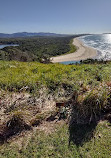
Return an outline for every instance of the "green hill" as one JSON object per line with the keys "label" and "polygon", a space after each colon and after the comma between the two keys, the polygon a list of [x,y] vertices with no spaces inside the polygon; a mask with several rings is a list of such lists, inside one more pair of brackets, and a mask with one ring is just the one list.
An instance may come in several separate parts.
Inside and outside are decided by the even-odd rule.
{"label": "green hill", "polygon": [[[19,157],[23,158],[28,157],[76,157],[110,157],[111,143],[111,116],[110,112],[111,108],[111,62],[88,64],[73,65],[51,64],[45,64],[34,62],[1,61],[0,62],[0,136],[0,140],[1,144],[0,149],[0,157]],[[64,106],[59,108],[55,107],[60,104],[64,104]]]}
{"label": "green hill", "polygon": [[38,37],[18,38],[0,39],[0,44],[17,44],[20,46],[12,47],[14,46],[8,47],[6,47],[0,50],[0,60],[6,60],[11,61],[9,60],[26,61],[37,61],[41,62],[45,59],[49,58],[53,56],[64,54],[68,52],[71,52],[76,50],[76,47],[74,46],[72,46],[72,44],[71,40],[75,37],[79,36],[81,35],[77,35],[75,36],[57,37]]}

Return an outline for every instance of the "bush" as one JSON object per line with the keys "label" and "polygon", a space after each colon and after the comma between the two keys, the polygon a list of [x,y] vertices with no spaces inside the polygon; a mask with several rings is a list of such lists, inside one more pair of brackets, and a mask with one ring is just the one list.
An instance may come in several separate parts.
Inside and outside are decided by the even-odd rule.
{"label": "bush", "polygon": [[105,85],[103,89],[103,87],[101,87],[92,91],[85,95],[84,96],[84,92],[83,94],[79,94],[74,98],[73,96],[72,101],[72,120],[76,122],[77,123],[82,123],[84,124],[92,122],[100,119],[102,111],[107,108],[111,108],[111,94],[110,96],[111,92],[110,89],[108,89],[107,85],[105,88]]}

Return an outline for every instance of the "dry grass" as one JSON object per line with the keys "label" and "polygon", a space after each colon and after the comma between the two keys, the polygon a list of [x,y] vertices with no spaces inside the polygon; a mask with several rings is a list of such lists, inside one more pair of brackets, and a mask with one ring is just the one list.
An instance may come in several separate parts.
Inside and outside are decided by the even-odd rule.
{"label": "dry grass", "polygon": [[[47,139],[44,135],[42,140],[41,135],[41,131],[46,131],[44,132],[53,135],[54,139],[53,140],[56,145],[56,147],[51,144],[50,137],[49,139],[50,145],[58,151],[58,147],[62,148],[60,153],[59,150],[58,154],[63,155],[65,148],[67,151],[66,156],[70,157],[76,152],[78,156],[79,154],[74,146],[74,152],[71,151],[66,147],[68,143],[68,136],[66,141],[65,135],[67,135],[66,131],[62,131],[62,134],[59,134],[55,129],[56,121],[61,117],[60,114],[63,109],[57,112],[56,106],[56,102],[65,102],[66,110],[69,117],[70,115],[71,122],[76,123],[77,129],[82,130],[77,125],[82,124],[84,128],[87,128],[87,124],[91,124],[91,123],[101,119],[101,114],[111,111],[111,83],[110,85],[111,77],[111,63],[104,64],[88,65],[71,65],[51,64],[47,65],[34,62],[32,63],[26,63],[11,61],[13,62],[3,62],[2,60],[0,67],[0,126],[0,132],[3,139],[8,137],[7,141],[16,140],[21,144],[20,147],[25,156],[27,151],[30,156],[30,148],[31,150],[31,155],[33,150],[31,146],[34,148],[39,139],[38,147],[39,153],[43,156],[41,152],[40,145],[41,141],[47,144]],[[26,144],[21,142],[24,141],[24,136],[29,136],[28,142]],[[43,149],[46,156],[48,155],[46,151],[50,151],[42,144]],[[38,131],[37,140],[36,140],[35,136],[31,136]],[[30,131],[26,131],[26,127],[30,127],[33,129]],[[81,131],[84,133],[84,137],[88,134],[84,131]],[[108,114],[107,119],[111,119],[109,113]],[[62,138],[60,141],[56,133]],[[7,155],[14,155],[8,151]],[[15,131],[15,133],[10,133],[9,130]],[[62,139],[64,140],[65,146],[63,146]],[[92,129],[90,132],[95,130],[96,126]],[[23,149],[24,145],[28,148]],[[6,151],[5,146],[2,150]],[[23,155],[16,152],[19,156]],[[53,151],[56,156],[59,156]],[[88,132],[90,128],[88,125]],[[85,151],[85,146],[84,149],[80,149]],[[8,133],[6,135],[2,133]],[[34,145],[32,139],[34,139]],[[106,133],[108,131],[105,129]],[[52,134],[53,133],[54,131],[55,135]]]}

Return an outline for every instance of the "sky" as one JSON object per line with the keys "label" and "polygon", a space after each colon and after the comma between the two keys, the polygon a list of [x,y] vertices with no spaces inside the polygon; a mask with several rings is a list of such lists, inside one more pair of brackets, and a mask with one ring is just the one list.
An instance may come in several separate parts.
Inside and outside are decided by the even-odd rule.
{"label": "sky", "polygon": [[111,32],[111,0],[0,0],[0,33],[4,33],[25,32],[44,32],[63,33],[67,34],[86,33],[96,33]]}

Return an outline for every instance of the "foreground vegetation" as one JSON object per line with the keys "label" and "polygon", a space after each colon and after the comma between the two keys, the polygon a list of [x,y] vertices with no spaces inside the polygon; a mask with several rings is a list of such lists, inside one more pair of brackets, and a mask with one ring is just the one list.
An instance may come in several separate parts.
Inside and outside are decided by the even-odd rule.
{"label": "foreground vegetation", "polygon": [[24,86],[28,86],[28,90],[31,92],[40,88],[44,86],[46,87],[53,92],[54,91],[58,90],[59,87],[64,86],[62,87],[67,88],[70,90],[74,90],[75,88],[79,91],[80,87],[84,87],[84,90],[88,85],[91,90],[92,90],[102,83],[110,82],[111,76],[111,66],[110,68],[111,63],[109,61],[105,64],[99,64],[89,65],[91,64],[84,65],[86,64],[78,65],[72,65],[52,64],[43,64],[35,62],[19,62],[13,61],[9,62],[5,61],[0,61],[0,86],[2,89],[11,91],[12,90],[18,91]]}
{"label": "foreground vegetation", "polygon": [[[92,132],[87,133],[87,137],[86,137],[82,146],[75,146],[77,145],[71,143],[69,147],[69,134],[68,127],[67,125],[63,125],[60,127],[56,125],[56,131],[51,133],[52,134],[47,134],[42,131],[38,131],[34,134],[29,137],[25,136],[23,141],[18,144],[18,139],[17,142],[13,142],[12,144],[5,144],[2,146],[0,146],[0,157],[3,158],[33,158],[48,158],[46,157],[55,158],[64,158],[62,157],[69,158],[82,158],[80,157],[87,158],[94,158],[99,157],[106,158],[110,158],[111,156],[111,127],[109,123],[105,121],[106,122],[100,122],[94,131],[93,137],[88,140],[87,139],[89,138],[87,138],[91,133]],[[82,126],[82,130],[78,132],[83,132],[84,128]],[[20,143],[21,143],[21,147],[20,144]]]}
{"label": "foreground vegetation", "polygon": [[[90,64],[64,65],[60,64],[45,64],[34,62],[0,61],[0,107],[1,105],[0,114],[0,133],[2,145],[0,147],[0,157],[73,157],[111,157],[110,153],[111,139],[111,125],[110,127],[111,117],[110,113],[111,111],[111,61],[102,63],[97,62]],[[65,106],[65,113],[63,112],[65,117],[61,116],[55,106],[57,102],[63,102]],[[18,134],[26,132],[26,138],[24,134],[19,137],[15,136],[15,142],[13,136]],[[62,122],[61,118],[67,120]],[[53,130],[48,127],[53,126]],[[17,139],[19,143],[15,144]],[[46,127],[43,126],[45,121]],[[27,134],[29,131],[29,138]],[[7,140],[10,143],[6,143]]]}

